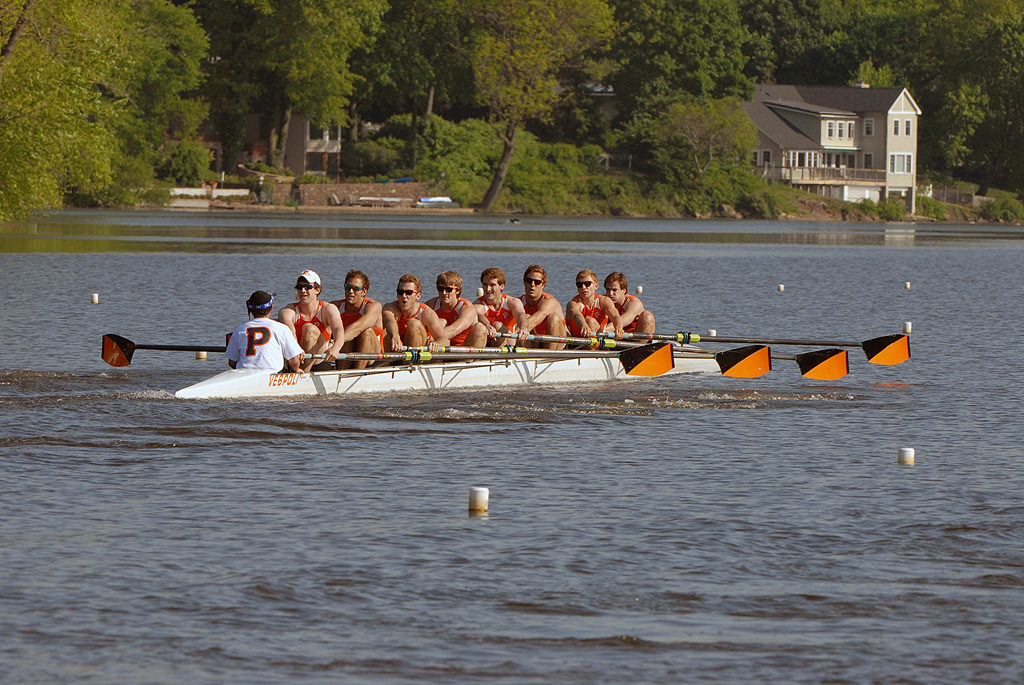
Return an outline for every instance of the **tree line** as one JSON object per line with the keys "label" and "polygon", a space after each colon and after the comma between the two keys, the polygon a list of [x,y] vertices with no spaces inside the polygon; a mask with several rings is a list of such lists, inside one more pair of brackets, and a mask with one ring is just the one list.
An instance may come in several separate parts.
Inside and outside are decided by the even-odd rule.
{"label": "tree line", "polygon": [[[0,219],[72,201],[107,206],[142,202],[162,179],[179,181],[208,158],[196,138],[204,120],[217,132],[229,169],[241,153],[247,113],[261,112],[271,166],[281,161],[291,118],[300,112],[318,124],[342,127],[353,150],[365,141],[365,122],[388,123],[401,139],[388,142],[400,165],[421,177],[453,164],[439,161],[438,131],[452,123],[466,137],[487,129],[495,147],[475,171],[490,180],[472,202],[487,210],[499,202],[518,148],[534,145],[568,146],[636,159],[634,172],[667,189],[749,185],[744,164],[756,138],[738,106],[758,82],[840,85],[863,80],[877,87],[906,86],[924,111],[919,137],[919,170],[934,177],[973,181],[982,195],[991,187],[1024,189],[1024,2],[1012,0],[10,0],[0,6]],[[546,150],[546,157],[572,155],[557,146]],[[614,94],[614,110],[600,106]]]}

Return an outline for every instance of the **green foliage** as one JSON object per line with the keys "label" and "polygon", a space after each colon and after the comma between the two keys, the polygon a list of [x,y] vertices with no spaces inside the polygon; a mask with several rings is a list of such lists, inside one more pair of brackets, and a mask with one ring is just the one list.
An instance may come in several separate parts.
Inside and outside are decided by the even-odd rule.
{"label": "green foliage", "polygon": [[856,203],[851,203],[844,208],[844,217],[862,219],[875,218],[885,221],[900,221],[905,217],[907,212],[905,203],[897,198],[890,198],[877,202],[866,200]]}
{"label": "green foliage", "polygon": [[995,199],[985,203],[981,209],[981,215],[986,219],[990,221],[1003,222],[1017,222],[1024,221],[1024,205],[1017,199],[1004,197]]}
{"label": "green foliage", "polygon": [[763,187],[751,189],[737,201],[736,207],[745,217],[767,219],[777,219],[791,207],[784,194],[777,186],[767,185]]}
{"label": "green foliage", "polygon": [[916,200],[916,214],[939,220],[943,220],[946,216],[945,208],[942,203],[930,197],[919,195]]}
{"label": "green foliage", "polygon": [[343,146],[341,156],[341,162],[343,170],[349,173],[376,175],[384,175],[389,173],[399,161],[400,155],[396,148],[404,145],[400,140],[386,138],[381,141],[365,141]]}
{"label": "green foliage", "polygon": [[159,171],[161,178],[171,181],[182,186],[191,187],[198,186],[206,177],[210,167],[211,153],[199,141],[192,139],[186,139],[175,145],[169,145],[164,155]]}

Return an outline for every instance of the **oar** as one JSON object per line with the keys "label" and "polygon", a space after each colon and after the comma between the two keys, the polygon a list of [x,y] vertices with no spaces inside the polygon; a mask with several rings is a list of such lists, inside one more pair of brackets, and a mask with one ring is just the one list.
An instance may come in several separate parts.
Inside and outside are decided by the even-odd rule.
{"label": "oar", "polygon": [[[804,377],[819,380],[835,380],[849,374],[848,355],[844,350],[834,348],[794,355],[762,352],[770,348],[755,345],[726,351],[708,350],[676,350],[676,356],[705,356],[715,358],[725,376],[751,378],[762,376],[771,370],[770,361],[765,361],[765,353],[769,359],[795,361]],[[604,334],[587,338],[579,337],[536,335],[531,334],[526,339],[538,342],[550,342],[588,345],[593,349],[627,348],[645,343],[629,340],[619,340]],[[509,338],[517,336],[505,333],[500,335]],[[675,343],[681,342],[667,336],[663,336]]]}
{"label": "oar", "polygon": [[863,350],[868,361],[875,364],[886,365],[895,365],[907,361],[910,357],[909,336],[905,334],[896,334],[878,337],[858,342],[852,342],[798,339],[781,339],[711,336],[703,336],[693,333],[680,332],[673,334],[655,334],[627,333],[626,338],[631,340],[646,341],[666,340],[684,344],[702,342],[737,343],[756,343],[768,345],[800,345],[831,347],[858,347]]}
{"label": "oar", "polygon": [[652,343],[629,348],[620,351],[580,350],[551,350],[516,347],[511,345],[483,348],[461,347],[440,347],[433,353],[425,348],[406,348],[406,351],[423,355],[451,354],[460,355],[464,358],[502,358],[511,356],[546,359],[563,359],[605,357],[618,358],[627,375],[640,376],[659,376],[674,368],[674,361],[671,344],[663,343]]}
{"label": "oar", "polygon": [[174,345],[138,344],[124,337],[114,334],[105,334],[103,338],[103,344],[102,359],[111,365],[118,367],[128,366],[136,349],[180,351],[191,351],[226,352],[226,346]]}

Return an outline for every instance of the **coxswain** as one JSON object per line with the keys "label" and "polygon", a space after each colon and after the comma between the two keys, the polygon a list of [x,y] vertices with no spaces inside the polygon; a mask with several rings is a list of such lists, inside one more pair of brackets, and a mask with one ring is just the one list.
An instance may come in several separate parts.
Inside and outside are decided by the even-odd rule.
{"label": "coxswain", "polygon": [[598,282],[596,274],[590,269],[579,271],[574,282],[579,293],[566,304],[566,319],[569,331],[573,336],[587,337],[604,332],[613,332],[618,336],[623,334],[617,310],[609,297],[597,293]]}
{"label": "coxswain", "polygon": [[436,280],[437,296],[427,301],[426,305],[432,308],[444,324],[444,336],[454,346],[485,347],[487,339],[487,329],[478,319],[478,312],[471,301],[461,297],[463,281],[459,273],[448,270],[438,275]]}
{"label": "coxswain", "polygon": [[[531,334],[564,337],[567,332],[562,306],[555,297],[544,291],[547,280],[546,271],[542,266],[533,264],[527,267],[523,275],[524,293],[520,298],[527,316],[526,328]],[[566,343],[537,343],[528,340],[525,346],[553,349],[563,349]]]}
{"label": "coxswain", "polygon": [[385,351],[402,351],[403,347],[427,347],[434,351],[440,345],[448,345],[448,340],[444,336],[444,324],[431,307],[419,301],[422,293],[421,281],[414,274],[405,274],[399,278],[396,290],[397,300],[383,305],[383,322],[385,331],[384,344]]}
{"label": "coxswain", "polygon": [[503,338],[499,333],[513,333],[517,335],[516,343],[520,346],[524,344],[529,333],[526,314],[520,299],[502,293],[506,284],[506,276],[500,268],[492,267],[481,272],[480,281],[483,287],[483,296],[478,298],[474,303],[478,313],[478,320],[485,326],[489,345],[498,346],[511,343],[511,339]]}
{"label": "coxswain", "polygon": [[646,310],[642,302],[637,296],[628,294],[628,284],[626,276],[620,272],[612,272],[604,280],[605,295],[612,300],[619,315],[620,323],[624,331],[628,333],[655,333],[655,317],[650,311]]}
{"label": "coxswain", "polygon": [[274,306],[273,296],[267,292],[259,290],[252,293],[246,302],[247,311],[253,318],[237,327],[231,335],[226,350],[226,356],[231,369],[261,369],[277,372],[286,366],[291,372],[297,372],[301,368],[304,352],[288,327],[269,318]]}
{"label": "coxswain", "polygon": [[[368,276],[362,271],[353,269],[346,274],[344,285],[345,295],[343,299],[331,302],[339,309],[344,329],[344,343],[341,349],[343,353],[382,353],[384,333],[381,303],[367,295],[370,284]],[[369,362],[364,361],[338,361],[338,368],[365,368]]]}
{"label": "coxswain", "polygon": [[[332,368],[344,342],[344,334],[343,325],[338,307],[332,303],[319,300],[318,297],[322,289],[321,280],[316,271],[306,270],[299,275],[295,286],[298,301],[285,306],[279,314],[279,321],[289,327],[306,353],[313,355],[325,354],[324,362],[317,364],[317,370],[324,370]],[[311,359],[306,362],[303,371],[310,371],[316,360]]]}

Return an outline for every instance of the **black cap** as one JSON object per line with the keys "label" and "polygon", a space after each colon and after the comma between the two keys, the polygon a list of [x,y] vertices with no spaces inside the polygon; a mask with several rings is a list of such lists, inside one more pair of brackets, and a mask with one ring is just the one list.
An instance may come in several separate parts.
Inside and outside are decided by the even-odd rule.
{"label": "black cap", "polygon": [[270,309],[273,305],[273,296],[265,291],[259,290],[252,293],[246,303],[248,311],[265,311]]}

